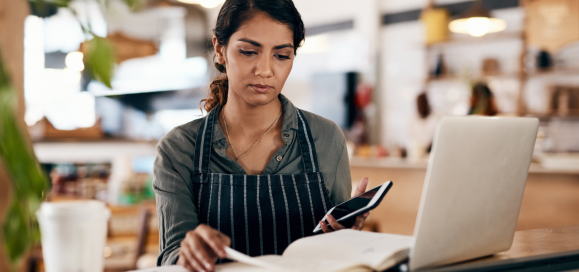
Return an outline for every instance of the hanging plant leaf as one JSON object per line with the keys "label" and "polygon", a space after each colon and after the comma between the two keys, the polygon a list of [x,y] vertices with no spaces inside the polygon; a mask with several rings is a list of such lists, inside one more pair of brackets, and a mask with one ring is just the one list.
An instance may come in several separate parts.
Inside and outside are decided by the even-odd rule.
{"label": "hanging plant leaf", "polygon": [[24,133],[18,123],[15,115],[16,91],[11,87],[10,78],[0,55],[0,160],[4,166],[12,183],[12,202],[2,224],[3,240],[3,246],[12,266],[12,271],[31,246],[37,242],[40,236],[34,212],[38,207],[48,186],[47,179],[40,168],[36,158],[27,141]]}
{"label": "hanging plant leaf", "polygon": [[128,6],[134,11],[134,10],[138,9],[141,3],[141,1],[137,0],[124,0],[124,3]]}
{"label": "hanging plant leaf", "polygon": [[94,36],[94,38],[88,42],[87,46],[86,63],[85,63],[91,73],[92,77],[106,85],[108,88],[112,88],[111,81],[113,74],[115,62],[115,56],[113,47],[111,43],[106,39],[98,36]]}

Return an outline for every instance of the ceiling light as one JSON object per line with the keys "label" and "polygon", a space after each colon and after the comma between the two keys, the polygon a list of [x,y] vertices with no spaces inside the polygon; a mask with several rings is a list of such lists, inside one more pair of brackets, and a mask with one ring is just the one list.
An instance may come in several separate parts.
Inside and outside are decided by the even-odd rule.
{"label": "ceiling light", "polygon": [[505,30],[507,25],[505,21],[501,19],[491,17],[489,11],[482,6],[482,1],[476,0],[471,8],[458,18],[450,22],[449,27],[450,30],[455,33],[468,34],[475,37],[479,37],[489,33],[499,32]]}

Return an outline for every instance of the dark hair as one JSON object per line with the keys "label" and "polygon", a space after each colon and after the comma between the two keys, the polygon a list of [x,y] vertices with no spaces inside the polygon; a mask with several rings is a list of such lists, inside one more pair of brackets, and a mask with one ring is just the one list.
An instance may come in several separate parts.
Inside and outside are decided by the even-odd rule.
{"label": "dark hair", "polygon": [[[232,34],[236,32],[242,24],[260,12],[266,14],[272,19],[288,26],[293,32],[294,55],[297,55],[297,49],[301,46],[305,36],[305,28],[303,22],[299,13],[291,0],[226,0],[219,12],[213,32],[219,44],[225,46],[227,45]],[[223,74],[214,78],[210,84],[210,93],[206,99],[201,100],[200,105],[205,101],[204,110],[209,111],[218,105],[224,106],[227,102],[228,88],[228,80],[225,66],[216,62],[214,64],[217,70]]]}
{"label": "dark hair", "polygon": [[425,92],[418,95],[416,102],[418,112],[421,118],[425,119],[426,118],[430,115],[431,111],[427,95]]}
{"label": "dark hair", "polygon": [[470,108],[468,113],[469,115],[476,114],[482,115],[491,116],[498,114],[498,110],[495,101],[494,96],[487,84],[482,82],[479,82],[474,84],[472,88],[472,94],[470,102]]}

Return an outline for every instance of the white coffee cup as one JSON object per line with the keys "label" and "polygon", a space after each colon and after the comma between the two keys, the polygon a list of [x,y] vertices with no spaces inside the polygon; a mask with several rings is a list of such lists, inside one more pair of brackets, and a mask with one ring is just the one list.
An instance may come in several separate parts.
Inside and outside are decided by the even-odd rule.
{"label": "white coffee cup", "polygon": [[110,211],[103,202],[95,201],[72,201],[70,202],[44,202],[36,213],[40,226],[44,261],[46,272],[102,272],[104,265],[104,251],[107,229],[107,222],[110,215]]}

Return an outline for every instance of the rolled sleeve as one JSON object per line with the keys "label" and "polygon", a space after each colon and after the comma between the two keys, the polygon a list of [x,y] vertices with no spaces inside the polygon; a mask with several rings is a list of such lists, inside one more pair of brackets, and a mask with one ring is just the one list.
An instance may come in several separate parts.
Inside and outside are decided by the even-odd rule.
{"label": "rolled sleeve", "polygon": [[194,199],[190,176],[190,172],[193,162],[190,153],[195,151],[188,148],[183,148],[183,140],[173,136],[162,139],[157,146],[157,154],[154,165],[154,175],[153,188],[156,194],[156,201],[160,236],[159,240],[160,252],[156,265],[171,265],[176,263],[179,255],[180,242],[184,239],[187,232],[196,228],[199,223],[196,208],[194,204]]}

